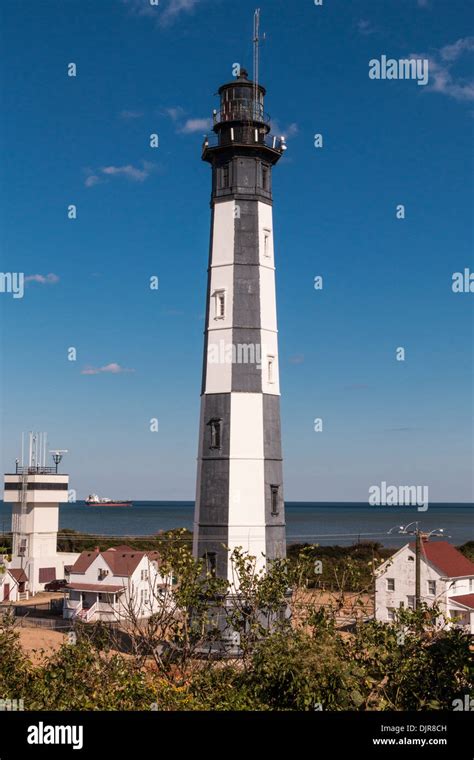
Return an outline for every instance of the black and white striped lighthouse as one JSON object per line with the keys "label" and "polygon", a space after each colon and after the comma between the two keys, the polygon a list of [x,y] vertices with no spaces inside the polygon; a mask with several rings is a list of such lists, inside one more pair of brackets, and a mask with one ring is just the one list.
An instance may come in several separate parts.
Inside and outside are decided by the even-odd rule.
{"label": "black and white striped lighthouse", "polygon": [[284,139],[270,136],[269,120],[264,110],[265,88],[249,79],[244,69],[233,81],[219,88],[220,108],[214,112],[213,138],[204,140],[202,158],[212,166],[211,231],[208,279],[194,536],[194,555],[206,559],[209,570],[237,587],[230,561],[231,552],[238,547],[256,557],[258,568],[264,568],[268,560],[286,555],[280,420],[280,398],[272,208],[272,169],[286,148]]}

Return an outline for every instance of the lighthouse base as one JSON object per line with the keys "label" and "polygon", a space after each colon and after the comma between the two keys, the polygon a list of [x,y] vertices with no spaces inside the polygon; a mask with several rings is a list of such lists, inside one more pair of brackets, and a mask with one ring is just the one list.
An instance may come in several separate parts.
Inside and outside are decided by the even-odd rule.
{"label": "lighthouse base", "polygon": [[269,633],[274,633],[285,624],[289,624],[291,613],[290,601],[292,596],[292,590],[288,589],[285,594],[285,598],[277,608],[272,610],[256,609],[247,603],[243,594],[229,594],[209,604],[207,616],[206,631],[201,644],[196,650],[196,656],[217,659],[231,659],[242,658],[259,640]]}

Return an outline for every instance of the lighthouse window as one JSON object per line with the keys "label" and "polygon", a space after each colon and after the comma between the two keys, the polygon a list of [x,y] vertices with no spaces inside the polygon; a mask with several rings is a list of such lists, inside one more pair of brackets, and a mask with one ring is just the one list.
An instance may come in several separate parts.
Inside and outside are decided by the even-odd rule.
{"label": "lighthouse window", "polygon": [[268,372],[267,377],[269,383],[274,383],[274,367],[275,357],[273,356],[269,356],[268,359],[267,364],[267,368]]}
{"label": "lighthouse window", "polygon": [[229,187],[229,164],[225,164],[222,169],[222,187],[225,188]]}
{"label": "lighthouse window", "polygon": [[279,485],[270,485],[271,493],[271,515],[279,515]]}
{"label": "lighthouse window", "polygon": [[215,319],[225,319],[225,310],[226,306],[225,299],[225,290],[215,291]]}
{"label": "lighthouse window", "polygon": [[222,420],[218,418],[210,419],[209,425],[210,429],[210,440],[211,438],[210,447],[212,449],[221,449],[221,426]]}
{"label": "lighthouse window", "polygon": [[264,164],[262,164],[262,185],[263,189],[268,191],[269,189],[269,169],[268,165]]}
{"label": "lighthouse window", "polygon": [[271,231],[265,228],[264,233],[264,256],[266,257],[270,257],[270,239]]}

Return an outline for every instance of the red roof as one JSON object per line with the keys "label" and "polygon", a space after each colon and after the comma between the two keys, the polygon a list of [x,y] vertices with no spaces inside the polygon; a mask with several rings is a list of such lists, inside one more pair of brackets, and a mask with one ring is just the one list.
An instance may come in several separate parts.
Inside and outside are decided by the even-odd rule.
{"label": "red roof", "polygon": [[[422,557],[424,557],[447,577],[453,578],[455,577],[474,576],[474,563],[466,557],[447,541],[428,541],[422,543]],[[415,552],[415,544],[411,543],[410,548]]]}
{"label": "red roof", "polygon": [[100,553],[102,557],[106,561],[115,576],[123,576],[130,577],[133,573],[145,554],[144,552],[131,550],[125,551],[118,551],[112,548]]}
{"label": "red roof", "polygon": [[98,556],[98,552],[94,551],[83,551],[72,566],[69,573],[85,573],[88,568],[96,558]]}
{"label": "red roof", "polygon": [[151,561],[158,559],[158,553],[135,550],[130,547],[123,545],[124,546],[114,547],[101,552],[93,551],[83,551],[70,570],[71,574],[84,574],[96,558],[100,555],[105,561],[115,576],[124,577],[130,577],[133,573],[145,555]]}
{"label": "red roof", "polygon": [[449,601],[453,601],[469,608],[474,609],[474,593],[452,597],[451,596]]}
{"label": "red roof", "polygon": [[24,570],[19,568],[9,568],[8,571],[17,583],[25,582],[29,580]]}
{"label": "red roof", "polygon": [[92,583],[71,583],[66,585],[66,588],[81,591],[88,591],[99,592],[112,593],[121,591],[125,590],[123,586],[109,585],[104,585],[100,583],[96,584]]}

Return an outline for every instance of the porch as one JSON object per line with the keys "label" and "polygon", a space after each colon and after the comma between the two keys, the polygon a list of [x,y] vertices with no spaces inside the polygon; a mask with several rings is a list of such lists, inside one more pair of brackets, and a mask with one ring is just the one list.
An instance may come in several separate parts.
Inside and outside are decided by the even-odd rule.
{"label": "porch", "polygon": [[474,593],[470,593],[453,596],[448,599],[448,613],[450,617],[454,619],[454,626],[463,628],[467,632],[474,635]]}
{"label": "porch", "polygon": [[104,621],[112,622],[120,618],[120,597],[125,589],[119,586],[106,586],[100,585],[96,588],[92,587],[97,584],[69,584],[65,591],[63,615],[67,619],[79,619],[85,622]]}

